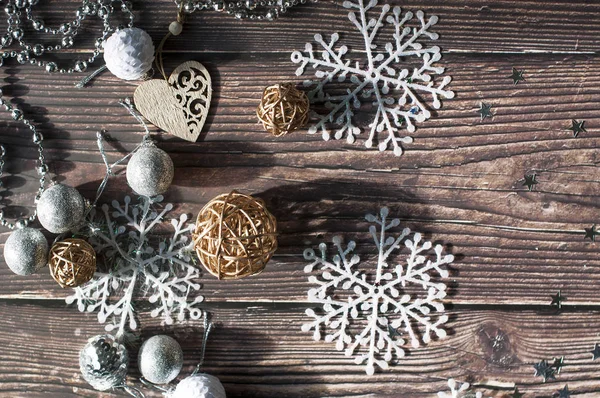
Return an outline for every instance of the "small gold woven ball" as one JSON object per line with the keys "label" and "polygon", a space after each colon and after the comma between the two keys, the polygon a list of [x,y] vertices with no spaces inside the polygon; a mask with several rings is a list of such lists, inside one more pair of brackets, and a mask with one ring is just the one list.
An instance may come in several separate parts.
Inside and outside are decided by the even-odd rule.
{"label": "small gold woven ball", "polygon": [[282,136],[305,126],[308,120],[309,110],[309,101],[306,93],[296,88],[293,83],[286,83],[269,86],[264,90],[261,102],[257,109],[257,117],[263,125],[266,130],[277,137]]}
{"label": "small gold woven ball", "polygon": [[50,272],[55,281],[63,288],[70,287],[77,287],[91,280],[96,270],[96,254],[92,246],[84,240],[80,239],[68,239],[55,243],[50,250],[49,261]]}
{"label": "small gold woven ball", "polygon": [[218,196],[205,205],[198,215],[195,230],[192,235],[194,242],[194,248],[201,262],[209,272],[220,279],[237,279],[260,273],[265,267],[277,248],[277,226],[275,217],[267,210],[263,201],[234,191],[230,193]]}

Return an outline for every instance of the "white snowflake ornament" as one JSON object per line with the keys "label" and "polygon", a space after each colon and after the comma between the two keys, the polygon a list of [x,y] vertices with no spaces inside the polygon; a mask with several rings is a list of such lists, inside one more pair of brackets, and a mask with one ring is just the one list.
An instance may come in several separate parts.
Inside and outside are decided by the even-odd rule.
{"label": "white snowflake ornament", "polygon": [[[168,223],[164,222],[165,215],[174,208],[172,204],[166,204],[159,212],[153,208],[162,200],[161,196],[154,198],[140,197],[138,203],[133,203],[127,195],[122,204],[113,200],[112,208],[105,204],[99,211],[93,210],[88,218],[89,240],[99,257],[109,269],[104,272],[96,272],[94,278],[88,284],[74,289],[74,294],[65,299],[68,304],[76,302],[80,312],[98,312],[98,321],[104,325],[107,332],[114,332],[117,340],[128,331],[138,329],[133,301],[146,296],[148,302],[154,306],[150,316],[161,318],[164,324],[171,325],[176,320],[181,322],[188,318],[194,320],[200,319],[204,314],[198,306],[203,300],[202,296],[192,294],[202,287],[196,280],[201,274],[193,262],[191,233],[195,225],[187,223],[188,217],[184,214]],[[153,234],[158,229],[161,233]]]}
{"label": "white snowflake ornament", "polygon": [[[440,97],[453,98],[454,92],[444,88],[452,81],[448,75],[438,83],[434,83],[433,76],[442,74],[445,68],[433,65],[442,58],[439,46],[424,45],[420,39],[436,40],[439,35],[429,30],[439,20],[435,15],[427,19],[422,11],[402,13],[400,8],[385,4],[374,18],[370,17],[378,0],[345,0],[342,6],[351,10],[347,16],[361,34],[364,41],[364,62],[348,59],[349,51],[347,46],[338,44],[340,37],[338,33],[333,33],[328,41],[319,33],[313,37],[322,49],[316,54],[311,43],[306,44],[304,52],[294,51],[291,56],[292,62],[301,64],[295,73],[300,77],[310,65],[315,71],[316,81],[306,80],[303,85],[312,88],[307,95],[313,104],[322,103],[328,111],[318,116],[317,122],[308,128],[311,134],[321,131],[324,141],[331,138],[331,128],[335,126],[334,139],[346,138],[348,143],[352,143],[361,131],[354,121],[354,115],[364,101],[370,101],[377,112],[369,125],[370,131],[364,146],[371,148],[377,139],[379,151],[385,151],[391,145],[396,156],[403,154],[401,144],[413,143],[413,137],[400,135],[399,129],[404,128],[411,133],[415,131],[415,122],[423,122],[431,117],[431,112],[425,104],[423,97],[430,97],[434,110],[441,107]],[[351,85],[344,93],[330,93],[326,91],[334,80],[345,82],[349,78]],[[385,28],[391,30],[393,41],[378,43],[376,39]],[[415,57],[419,63],[418,67],[402,66],[400,62]]]}
{"label": "white snowflake ornament", "polygon": [[437,397],[440,398],[482,398],[483,394],[480,392],[474,392],[469,388],[471,387],[469,383],[462,383],[462,384],[451,378],[448,381],[448,386],[451,390],[447,392],[438,392]]}
{"label": "white snowflake ornament", "polygon": [[[322,305],[322,314],[308,308],[305,313],[314,320],[301,326],[304,332],[314,330],[314,339],[320,341],[322,329],[328,330],[325,335],[325,342],[335,342],[337,351],[344,350],[346,357],[355,354],[356,364],[366,363],[366,374],[373,375],[377,366],[385,370],[394,357],[401,358],[405,353],[403,347],[408,339],[414,348],[419,347],[421,342],[430,343],[432,333],[441,339],[447,335],[441,327],[448,319],[441,301],[446,295],[446,284],[432,280],[432,271],[444,278],[448,276],[448,271],[442,267],[454,260],[453,255],[442,255],[443,249],[441,245],[432,246],[431,242],[423,242],[419,232],[409,239],[411,231],[406,227],[398,237],[386,236],[389,230],[399,225],[399,219],[388,220],[388,208],[381,208],[379,216],[368,214],[365,219],[374,224],[368,229],[374,240],[377,256],[374,273],[368,274],[356,268],[361,261],[359,255],[352,254],[357,244],[351,240],[344,250],[340,236],[332,238],[338,253],[330,260],[327,259],[327,246],[323,242],[319,246],[320,256],[311,249],[304,250],[304,258],[312,262],[303,269],[309,274],[318,268],[321,277],[310,276],[308,281],[318,286],[308,291],[308,301]],[[391,263],[393,253],[402,254],[402,243],[408,251],[403,263],[396,262],[399,256],[394,256],[395,264]],[[418,289],[411,288],[414,284]]]}

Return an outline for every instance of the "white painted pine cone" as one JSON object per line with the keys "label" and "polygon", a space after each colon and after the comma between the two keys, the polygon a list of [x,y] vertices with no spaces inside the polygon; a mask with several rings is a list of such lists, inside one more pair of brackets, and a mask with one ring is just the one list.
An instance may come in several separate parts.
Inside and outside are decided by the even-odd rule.
{"label": "white painted pine cone", "polygon": [[117,77],[126,80],[134,80],[142,78],[151,68],[154,60],[154,46],[151,37],[144,30],[137,28],[126,28],[117,31],[110,36],[104,43],[104,57],[107,68]]}
{"label": "white painted pine cone", "polygon": [[205,373],[195,374],[184,379],[179,383],[174,391],[167,395],[170,398],[226,398],[226,393],[223,386],[217,377]]}

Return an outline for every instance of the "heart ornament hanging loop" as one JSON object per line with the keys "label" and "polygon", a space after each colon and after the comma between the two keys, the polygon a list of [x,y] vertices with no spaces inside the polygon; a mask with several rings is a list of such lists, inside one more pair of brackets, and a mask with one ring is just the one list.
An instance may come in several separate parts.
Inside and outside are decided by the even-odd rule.
{"label": "heart ornament hanging loop", "polygon": [[177,67],[166,80],[162,79],[153,79],[144,82],[137,87],[134,94],[134,101],[139,112],[157,127],[171,134],[188,141],[196,142],[206,121],[212,97],[212,81],[207,69],[200,63],[196,61],[187,61]]}
{"label": "heart ornament hanging loop", "polygon": [[163,57],[163,48],[168,38],[172,35],[177,35],[181,33],[184,20],[183,12],[181,6],[176,21],[172,22],[169,28],[170,32],[165,35],[158,48],[155,60],[157,68],[162,75],[164,79],[153,79],[144,82],[137,87],[134,93],[134,101],[137,109],[142,115],[160,129],[188,141],[195,142],[198,138],[206,121],[212,98],[212,83],[210,75],[204,65],[196,61],[188,61],[181,64],[167,77],[164,70]]}

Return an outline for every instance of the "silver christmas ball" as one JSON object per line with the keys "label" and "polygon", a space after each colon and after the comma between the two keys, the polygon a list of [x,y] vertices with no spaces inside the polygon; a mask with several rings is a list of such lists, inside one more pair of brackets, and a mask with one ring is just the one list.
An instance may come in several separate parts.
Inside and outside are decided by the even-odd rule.
{"label": "silver christmas ball", "polygon": [[219,379],[217,377],[207,374],[196,374],[186,378],[179,383],[174,391],[170,393],[169,398],[226,398],[225,390]]}
{"label": "silver christmas ball", "polygon": [[138,359],[138,365],[141,373],[145,379],[155,384],[164,384],[168,383],[177,377],[183,365],[183,352],[178,342],[169,336],[163,335],[157,335],[145,341],[140,348]]}
{"label": "silver christmas ball", "polygon": [[85,210],[85,203],[83,198],[79,192],[74,188],[63,184],[57,184],[44,191],[39,200],[37,206],[38,219],[43,227],[50,232],[57,234],[66,232],[79,225],[83,221]]}
{"label": "silver christmas ball", "polygon": [[107,68],[117,77],[126,80],[136,80],[141,78],[152,68],[152,64],[154,60],[154,46],[151,37],[144,30],[137,28],[128,28],[115,31],[104,43],[104,57]]}
{"label": "silver christmas ball", "polygon": [[4,257],[8,266],[15,274],[22,275],[29,275],[34,273],[47,264],[48,244],[46,239],[42,233],[36,229],[25,227],[27,228],[18,229],[12,232],[5,243],[4,250]]}
{"label": "silver christmas ball", "polygon": [[79,361],[81,372],[84,378],[91,386],[100,391],[105,391],[124,383],[128,369],[129,358],[127,349],[110,335],[98,335],[89,340],[80,353]]}
{"label": "silver christmas ball", "polygon": [[153,145],[146,145],[137,150],[130,160],[128,164],[126,172],[127,182],[136,193],[140,195],[151,197],[164,193],[169,187],[172,181],[174,174],[174,166],[171,158],[166,152]]}

